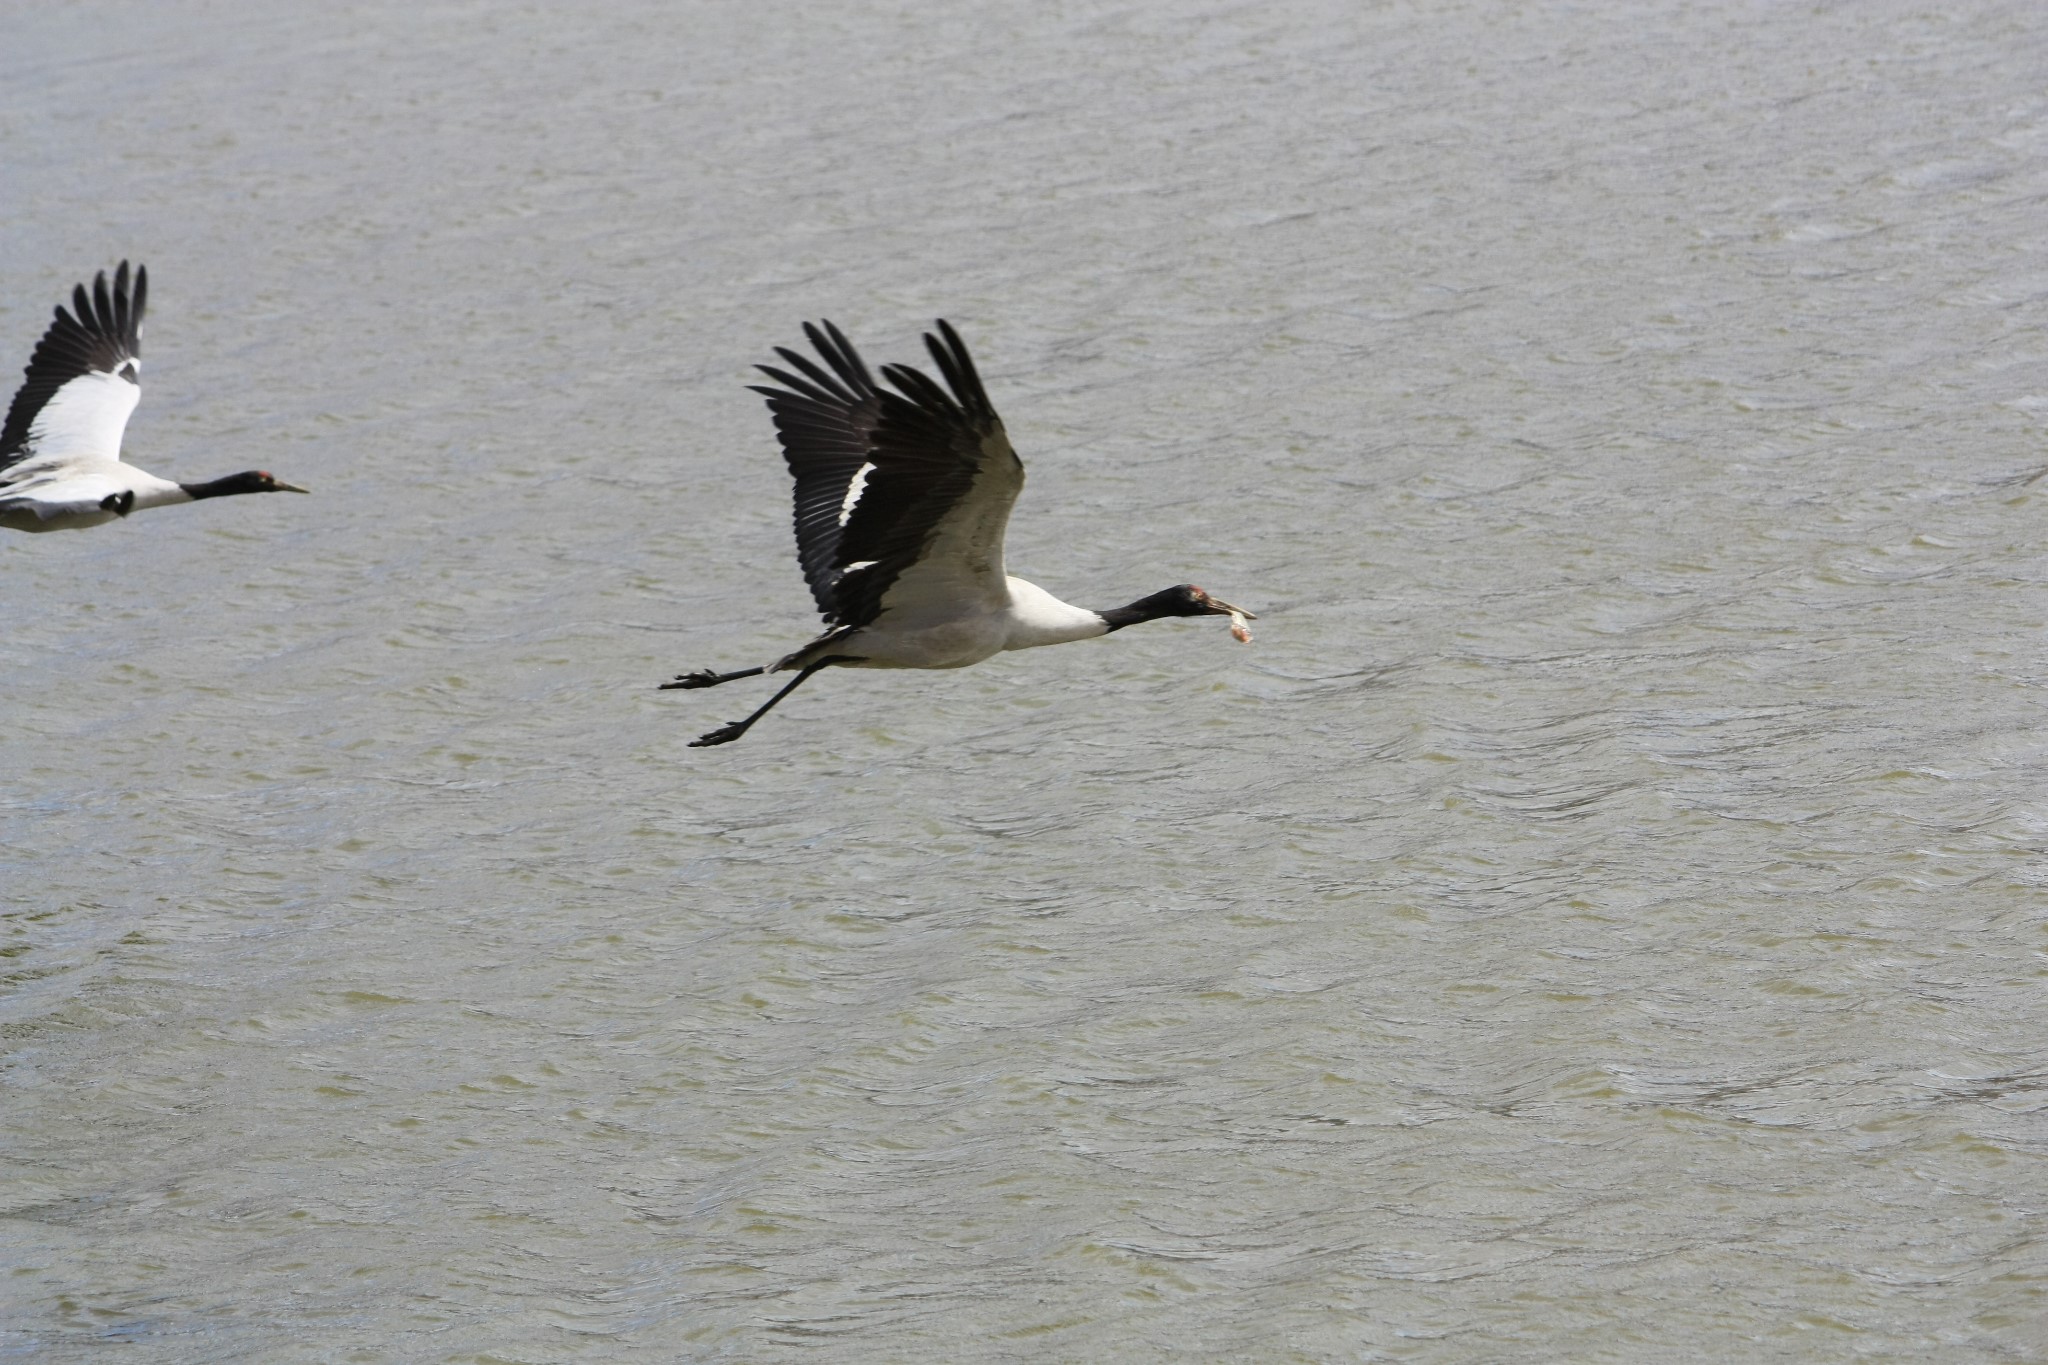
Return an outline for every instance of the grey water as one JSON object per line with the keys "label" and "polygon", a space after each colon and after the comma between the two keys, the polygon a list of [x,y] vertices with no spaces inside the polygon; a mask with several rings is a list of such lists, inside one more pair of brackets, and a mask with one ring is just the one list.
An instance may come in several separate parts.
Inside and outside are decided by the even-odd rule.
{"label": "grey water", "polygon": [[[2013,1361],[2048,1353],[2048,654],[2048,79],[2048,25],[2029,3],[1344,3],[484,4],[75,3],[13,8],[0,43],[0,364],[11,377],[72,282],[127,256],[153,272],[134,462],[184,480],[265,467],[316,496],[230,499],[0,547],[0,1359],[186,1362],[792,1360]],[[673,672],[765,662],[815,629],[790,546],[785,476],[749,368],[830,316],[876,361],[911,360],[936,316],[965,333],[1030,474],[1010,535],[1011,570],[1097,608],[1188,580],[1261,613],[1250,647],[1215,620],[1164,623],[943,674],[822,675],[733,747],[684,747],[767,691],[656,692]]]}

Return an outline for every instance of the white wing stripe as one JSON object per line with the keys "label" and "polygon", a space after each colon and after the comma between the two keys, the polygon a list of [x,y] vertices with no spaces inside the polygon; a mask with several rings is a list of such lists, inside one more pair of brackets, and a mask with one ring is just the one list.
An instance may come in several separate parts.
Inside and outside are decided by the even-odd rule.
{"label": "white wing stripe", "polygon": [[876,467],[873,462],[866,462],[857,470],[846,491],[838,517],[839,524],[842,528],[848,523],[866,485],[868,476]]}

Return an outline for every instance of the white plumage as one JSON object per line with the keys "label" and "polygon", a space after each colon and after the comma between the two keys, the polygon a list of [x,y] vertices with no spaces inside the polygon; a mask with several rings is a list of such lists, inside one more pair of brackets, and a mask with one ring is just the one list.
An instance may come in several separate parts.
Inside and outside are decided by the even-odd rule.
{"label": "white plumage", "polygon": [[125,426],[140,400],[140,330],[147,299],[147,268],[136,268],[131,295],[128,262],[117,268],[111,290],[104,272],[97,274],[90,296],[82,284],[73,291],[73,313],[61,306],[36,348],[0,432],[0,527],[32,532],[87,528],[123,518],[136,510],[231,494],[307,490],[282,482],[264,471],[250,471],[203,483],[184,484],[160,478],[121,462]]}
{"label": "white plumage", "polygon": [[944,669],[972,665],[1000,652],[1098,637],[1137,622],[1171,616],[1228,615],[1240,640],[1249,614],[1185,584],[1101,613],[1072,605],[1004,570],[1004,534],[1025,476],[964,344],[947,322],[924,339],[947,387],[908,365],[883,366],[882,377],[894,390],[877,387],[856,350],[830,322],[804,329],[831,372],[801,354],[779,346],[776,353],[794,370],[760,366],[780,387],[755,386],[766,396],[795,485],[795,528],[800,563],[828,630],[810,644],[770,665],[724,673],[707,670],[679,676],[663,688],[701,688],[765,673],[795,671],[798,676],[750,716],[699,737],[692,748],[730,743],[813,673],[827,667]]}

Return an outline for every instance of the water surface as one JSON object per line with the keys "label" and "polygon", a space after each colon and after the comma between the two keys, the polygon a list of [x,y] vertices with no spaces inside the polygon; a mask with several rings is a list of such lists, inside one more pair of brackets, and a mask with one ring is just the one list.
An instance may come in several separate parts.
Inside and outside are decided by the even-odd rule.
{"label": "water surface", "polygon": [[[268,467],[317,497],[231,500],[0,546],[5,1166],[0,1355],[82,1361],[118,1341],[152,1360],[2020,1360],[2039,1350],[2044,1276],[2044,658],[2048,43],[2029,5],[1046,4],[893,7],[106,4],[18,15],[0,60],[0,345],[16,366],[73,280],[127,255],[153,271],[136,462],[173,478]],[[1094,607],[1191,579],[1262,614],[1250,649],[1214,621],[1166,623],[949,674],[822,676],[735,747],[684,747],[760,693],[656,693],[674,671],[761,662],[809,636],[780,467],[747,367],[829,315],[879,360],[916,358],[918,329],[944,314],[965,332],[1031,474],[1009,545],[1013,570]]]}

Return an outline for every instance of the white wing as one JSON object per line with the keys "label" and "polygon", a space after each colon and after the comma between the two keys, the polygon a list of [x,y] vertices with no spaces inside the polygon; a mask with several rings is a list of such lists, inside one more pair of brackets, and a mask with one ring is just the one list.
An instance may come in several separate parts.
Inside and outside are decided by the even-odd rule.
{"label": "white wing", "polygon": [[139,330],[147,295],[147,269],[137,269],[131,296],[128,265],[124,261],[116,272],[111,292],[104,271],[96,277],[90,296],[81,284],[73,292],[75,315],[59,305],[52,322],[36,348],[0,432],[0,491],[35,468],[46,470],[119,459],[125,425],[139,401]]}
{"label": "white wing", "polygon": [[923,618],[946,620],[970,613],[993,614],[1009,606],[1010,594],[1004,560],[1004,531],[1024,482],[1023,469],[1000,426],[982,436],[971,488],[939,517],[923,542],[922,553],[898,570],[879,600],[894,620],[910,625]]}
{"label": "white wing", "polygon": [[84,460],[119,461],[125,426],[140,400],[140,384],[114,373],[93,372],[70,379],[42,407],[29,427],[27,458],[39,463]]}

